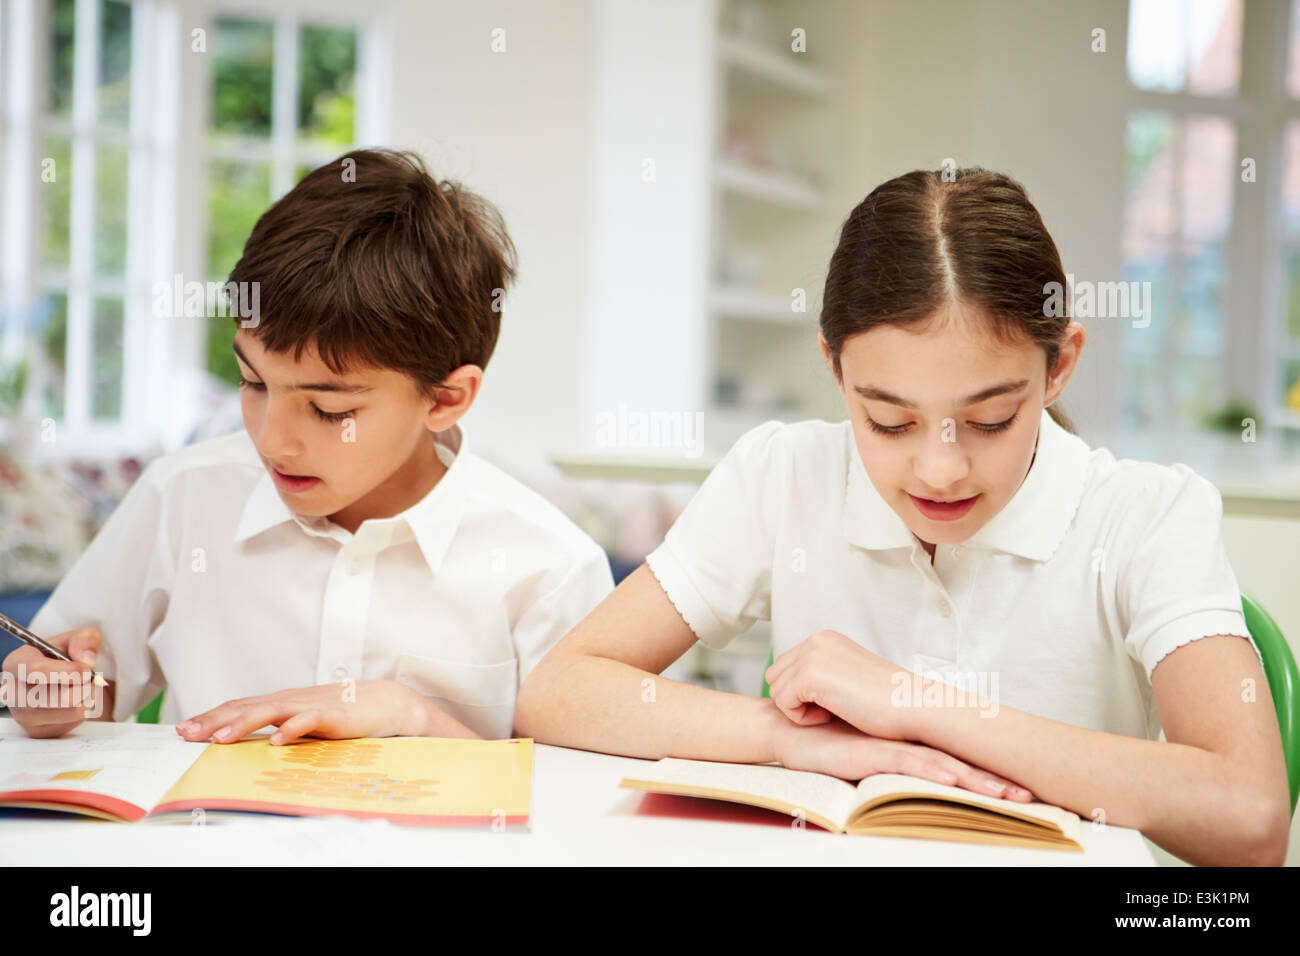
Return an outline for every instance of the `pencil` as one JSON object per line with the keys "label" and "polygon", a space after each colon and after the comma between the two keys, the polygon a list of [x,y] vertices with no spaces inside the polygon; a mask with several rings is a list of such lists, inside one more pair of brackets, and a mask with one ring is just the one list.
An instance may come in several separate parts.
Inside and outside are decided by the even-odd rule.
{"label": "pencil", "polygon": [[[20,624],[0,612],[0,629],[42,652],[45,656],[70,663],[76,663],[65,653],[47,642]],[[100,672],[94,672],[93,685],[100,687],[107,687],[107,682]]]}

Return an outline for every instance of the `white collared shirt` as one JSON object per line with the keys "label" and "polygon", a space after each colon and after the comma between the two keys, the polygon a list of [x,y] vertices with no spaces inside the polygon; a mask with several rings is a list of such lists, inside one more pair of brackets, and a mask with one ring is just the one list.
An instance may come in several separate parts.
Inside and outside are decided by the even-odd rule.
{"label": "white collared shirt", "polygon": [[1248,636],[1236,580],[1221,542],[1221,497],[1213,485],[1187,468],[1117,459],[1062,429],[1043,411],[1035,459],[1022,485],[1002,509],[962,545],[937,545],[933,562],[918,539],[872,485],[855,445],[850,422],[763,423],[743,436],[717,466],[646,563],[701,642],[718,648],[759,620],[770,620],[777,656],[822,629],[839,631],[892,663],[918,674],[933,675],[1004,705],[1086,728],[1155,739],[1161,731],[1149,680],[1157,663],[1173,649],[1201,637],[1220,634]]}
{"label": "white collared shirt", "polygon": [[394,518],[365,520],[353,535],[326,519],[295,515],[282,501],[245,431],[196,444],[152,462],[32,622],[37,634],[51,635],[88,625],[100,628],[104,642],[96,666],[117,683],[113,719],[126,720],[166,686],[160,722],[175,723],[232,699],[349,680],[392,679],[408,684],[483,737],[510,737],[517,689],[545,652],[613,590],[608,561],[602,549],[546,499],[466,449],[459,426],[436,435],[436,451],[448,470],[423,499]]}

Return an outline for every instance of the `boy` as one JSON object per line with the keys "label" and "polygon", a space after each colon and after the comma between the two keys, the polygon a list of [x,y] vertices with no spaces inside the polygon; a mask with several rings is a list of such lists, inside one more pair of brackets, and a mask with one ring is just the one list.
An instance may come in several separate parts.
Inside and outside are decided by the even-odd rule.
{"label": "boy", "polygon": [[[472,406],[497,338],[501,295],[514,274],[514,249],[493,206],[450,182],[436,183],[413,154],[361,149],[314,171],[261,216],[229,281],[252,284],[257,313],[235,316],[244,431],[201,443],[152,462],[32,623],[33,630],[109,679],[101,700],[75,678],[73,706],[14,706],[11,713],[33,737],[58,736],[102,708],[102,719],[126,720],[166,687],[160,719],[191,741],[233,742],[267,725],[278,725],[273,744],[311,736],[511,736],[516,690],[543,654],[613,589],[604,551],[546,500],[468,451],[458,421]],[[71,667],[24,646],[6,657],[6,672],[65,674]]]}

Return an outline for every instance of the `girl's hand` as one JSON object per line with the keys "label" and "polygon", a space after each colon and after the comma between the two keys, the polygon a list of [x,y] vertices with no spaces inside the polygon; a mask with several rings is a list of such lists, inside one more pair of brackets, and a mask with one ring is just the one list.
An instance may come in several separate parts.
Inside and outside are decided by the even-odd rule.
{"label": "girl's hand", "polygon": [[306,735],[330,739],[395,736],[419,733],[426,703],[414,690],[394,680],[362,680],[346,686],[340,683],[285,690],[272,694],[229,701],[176,726],[179,734],[189,741],[214,740],[221,743],[232,743],[268,724],[277,725],[278,729],[271,737],[271,744],[284,744]]}
{"label": "girl's hand", "polygon": [[836,718],[820,725],[802,726],[787,722],[779,723],[774,743],[777,760],[786,768],[824,773],[855,782],[877,773],[900,773],[990,796],[1028,803],[1034,798],[1030,792],[995,774],[965,763],[945,752],[919,744],[869,737]]}
{"label": "girl's hand", "polygon": [[901,680],[910,681],[918,678],[911,673],[872,653],[843,634],[833,631],[824,631],[813,635],[777,658],[767,672],[771,698],[778,708],[794,723],[807,726],[822,724],[837,716],[871,736],[904,740],[917,739],[911,707],[894,705],[894,696]]}

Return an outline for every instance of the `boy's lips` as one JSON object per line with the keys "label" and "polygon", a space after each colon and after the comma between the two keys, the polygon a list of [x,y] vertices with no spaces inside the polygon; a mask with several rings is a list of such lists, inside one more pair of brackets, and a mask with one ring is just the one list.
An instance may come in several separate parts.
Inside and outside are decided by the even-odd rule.
{"label": "boy's lips", "polygon": [[310,489],[320,482],[319,477],[304,475],[292,475],[281,471],[273,466],[269,466],[274,481],[279,488],[289,493],[300,493]]}

